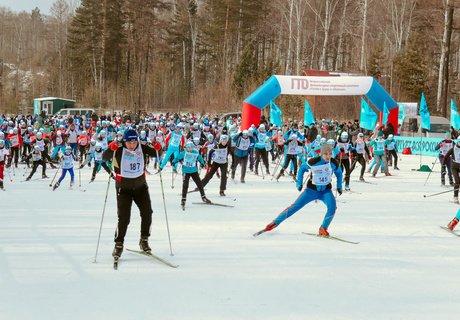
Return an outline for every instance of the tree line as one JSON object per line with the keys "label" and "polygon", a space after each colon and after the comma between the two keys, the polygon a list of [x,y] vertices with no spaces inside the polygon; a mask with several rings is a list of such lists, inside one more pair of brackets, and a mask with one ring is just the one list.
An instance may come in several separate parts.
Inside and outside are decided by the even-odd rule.
{"label": "tree line", "polygon": [[[460,34],[458,30],[458,3],[454,0],[156,0],[80,0],[58,0],[52,5],[49,16],[37,9],[16,13],[0,6],[0,112],[23,112],[31,109],[33,97],[56,96],[74,99],[80,104],[101,110],[168,111],[222,112],[239,110],[243,99],[272,74],[302,75],[307,70],[329,70],[376,77],[397,101],[418,101],[423,90],[426,95],[432,114],[447,115],[449,98],[458,99],[460,72]],[[303,99],[309,99],[316,117],[348,118],[358,116],[358,97],[285,97],[276,100],[287,116],[295,117],[303,111]]]}

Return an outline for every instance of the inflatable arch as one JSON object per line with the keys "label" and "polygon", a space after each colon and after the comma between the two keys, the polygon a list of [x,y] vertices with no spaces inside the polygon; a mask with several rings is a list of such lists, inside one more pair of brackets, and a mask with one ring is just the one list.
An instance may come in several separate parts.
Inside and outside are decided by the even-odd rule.
{"label": "inflatable arch", "polygon": [[397,103],[373,77],[359,76],[287,76],[273,75],[263,84],[247,98],[243,101],[242,118],[242,129],[247,129],[253,124],[258,125],[260,122],[261,110],[265,108],[271,101],[281,94],[293,95],[318,96],[336,96],[365,95],[370,102],[381,112],[383,112],[385,102],[390,113],[388,122],[393,124],[394,128],[397,129],[398,125],[397,119],[398,113]]}

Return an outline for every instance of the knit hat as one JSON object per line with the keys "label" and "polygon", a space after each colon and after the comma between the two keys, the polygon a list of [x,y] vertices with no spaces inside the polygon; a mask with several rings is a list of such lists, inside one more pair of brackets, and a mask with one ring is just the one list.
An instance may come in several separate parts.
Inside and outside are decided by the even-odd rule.
{"label": "knit hat", "polygon": [[132,129],[128,129],[130,130],[126,130],[124,134],[123,139],[125,142],[132,141],[137,141],[138,139],[138,135],[136,131]]}
{"label": "knit hat", "polygon": [[329,144],[323,144],[321,147],[321,153],[320,151],[321,155],[322,155],[326,153],[332,153],[332,146]]}

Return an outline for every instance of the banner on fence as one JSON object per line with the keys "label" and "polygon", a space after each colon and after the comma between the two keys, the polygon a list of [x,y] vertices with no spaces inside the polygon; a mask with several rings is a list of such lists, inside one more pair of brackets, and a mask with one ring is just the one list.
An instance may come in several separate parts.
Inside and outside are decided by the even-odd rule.
{"label": "banner on fence", "polygon": [[436,156],[439,154],[439,150],[435,150],[435,147],[444,139],[440,138],[425,138],[421,139],[420,137],[409,137],[395,136],[396,145],[398,152],[402,152],[406,148],[410,148],[412,153],[419,155],[422,153],[422,155],[431,156]]}

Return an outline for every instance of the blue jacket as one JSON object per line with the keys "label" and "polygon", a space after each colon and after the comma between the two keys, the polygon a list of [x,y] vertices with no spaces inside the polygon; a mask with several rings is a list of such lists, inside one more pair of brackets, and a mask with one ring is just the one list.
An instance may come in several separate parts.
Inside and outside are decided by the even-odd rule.
{"label": "blue jacket", "polygon": [[[302,164],[299,169],[297,178],[297,182],[296,186],[299,191],[303,188],[303,179],[305,172],[309,171],[311,168],[314,173],[314,167],[324,165],[328,163],[321,157],[315,157],[317,158],[312,158],[308,160],[307,164]],[[340,167],[339,163],[336,159],[332,158],[330,162],[331,167],[332,171],[336,177],[337,183],[337,189],[342,189],[342,171]],[[331,182],[330,184],[323,186],[313,184],[312,177],[310,177],[307,184],[307,187],[318,191],[324,191],[332,188]]]}
{"label": "blue jacket", "polygon": [[199,163],[203,166],[205,166],[205,161],[196,149],[194,149],[190,152],[186,150],[185,150],[179,153],[178,157],[174,159],[173,164],[175,164],[180,161],[183,160],[182,171],[182,173],[186,174],[188,173],[189,174],[198,172],[197,162],[201,162]]}

